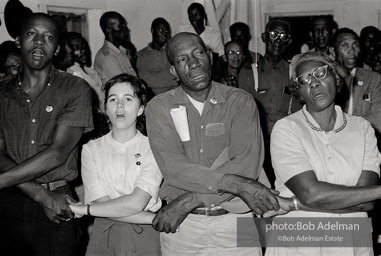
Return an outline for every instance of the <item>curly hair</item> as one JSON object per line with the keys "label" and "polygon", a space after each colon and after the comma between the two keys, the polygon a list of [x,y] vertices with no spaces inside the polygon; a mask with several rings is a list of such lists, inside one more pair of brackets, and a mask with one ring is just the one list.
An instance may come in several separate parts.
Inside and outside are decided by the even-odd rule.
{"label": "curly hair", "polygon": [[332,60],[329,56],[321,52],[317,51],[311,51],[303,54],[299,57],[295,64],[295,71],[294,76],[290,83],[289,88],[292,94],[299,97],[299,91],[300,85],[294,79],[299,76],[299,71],[301,66],[308,62],[314,61],[323,63],[324,65],[328,65],[330,70],[332,71],[334,75],[336,80],[336,84],[337,92],[340,92],[344,82],[344,78],[348,75],[347,71],[342,65],[337,62]]}
{"label": "curly hair", "polygon": [[[144,108],[145,108],[149,100],[150,95],[147,87],[143,81],[136,77],[128,74],[121,74],[116,76],[111,79],[104,85],[105,99],[105,106],[106,106],[109,93],[110,90],[114,85],[122,83],[126,83],[130,84],[134,92],[135,96],[139,99],[140,105],[140,106],[144,106]],[[136,123],[136,127],[142,134],[147,135],[146,131],[145,116],[144,112],[139,116],[137,118]]]}

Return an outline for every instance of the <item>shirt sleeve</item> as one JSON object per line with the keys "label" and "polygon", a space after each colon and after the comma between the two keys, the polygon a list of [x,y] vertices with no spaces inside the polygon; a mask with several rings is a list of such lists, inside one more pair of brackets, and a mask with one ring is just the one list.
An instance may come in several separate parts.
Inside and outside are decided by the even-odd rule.
{"label": "shirt sleeve", "polygon": [[289,121],[284,119],[278,121],[275,125],[272,132],[271,137],[271,148],[270,146],[272,162],[277,178],[279,178],[281,183],[285,184],[289,179],[301,173],[311,170],[313,170],[313,166],[309,163],[308,157],[303,147],[301,142],[298,138],[297,132],[289,125]]}
{"label": "shirt sleeve", "polygon": [[92,105],[92,98],[91,89],[89,85],[82,79],[76,77],[72,82],[76,84],[75,87],[76,90],[71,90],[74,87],[70,87],[70,98],[68,99],[67,104],[62,110],[56,124],[62,125],[80,127],[85,127],[85,132],[91,131],[93,128]]}
{"label": "shirt sleeve", "polygon": [[211,49],[213,46],[213,49],[219,56],[223,56],[224,54],[224,47],[222,38],[222,34],[218,31],[214,32],[213,35]]}
{"label": "shirt sleeve", "polygon": [[239,77],[239,88],[240,88],[251,94],[254,98],[255,89],[254,88],[254,77],[253,72],[250,65],[250,69],[249,67],[243,67],[240,72]]}
{"label": "shirt sleeve", "polygon": [[148,86],[152,88],[158,88],[166,87],[177,86],[177,82],[176,77],[171,74],[169,70],[170,65],[167,59],[166,55],[160,55],[164,57],[160,59],[154,58],[149,58],[149,55],[143,52],[138,52],[137,64],[136,64],[139,75],[140,78],[147,82]]}
{"label": "shirt sleeve", "polygon": [[363,125],[365,133],[365,152],[364,157],[363,170],[373,171],[380,175],[380,170],[381,156],[377,146],[377,141],[373,127],[372,127],[368,121],[364,120],[363,121]]}
{"label": "shirt sleeve", "polygon": [[96,159],[103,157],[99,154],[99,150],[92,148],[86,143],[83,147],[82,152],[81,163],[82,161],[81,170],[84,187],[84,204],[87,204],[95,200],[108,195],[107,191],[101,183],[99,178],[100,174],[99,166],[96,163]]}
{"label": "shirt sleeve", "polygon": [[156,162],[151,150],[148,149],[146,153],[142,162],[142,169],[140,174],[135,181],[134,187],[138,187],[152,196],[150,203],[154,204],[158,202],[158,196],[159,188],[163,179],[163,177]]}
{"label": "shirt sleeve", "polygon": [[217,185],[220,179],[226,174],[235,174],[256,179],[262,166],[263,160],[263,140],[259,122],[258,111],[254,101],[250,95],[245,94],[246,96],[242,98],[237,97],[237,101],[231,105],[230,111],[235,111],[238,113],[225,113],[233,116],[230,132],[229,151],[229,160],[215,170],[208,167],[193,163],[188,158],[176,131],[168,109],[164,108],[165,102],[156,102],[157,104],[149,104],[146,111],[147,119],[147,126],[151,147],[166,182],[170,185],[186,191],[202,194],[216,194],[211,198],[207,199],[206,195],[200,195],[207,206],[213,204],[217,205],[231,196],[227,194],[219,198]]}
{"label": "shirt sleeve", "polygon": [[136,74],[133,70],[130,63],[129,62],[128,58],[126,57],[125,61],[127,66],[123,68],[120,64],[120,63],[116,56],[115,56],[111,54],[104,56],[104,55],[97,60],[98,63],[101,63],[101,65],[94,65],[97,69],[98,74],[101,79],[103,85],[105,85],[108,81],[110,79],[117,75],[124,73],[127,73],[131,75],[136,76]]}

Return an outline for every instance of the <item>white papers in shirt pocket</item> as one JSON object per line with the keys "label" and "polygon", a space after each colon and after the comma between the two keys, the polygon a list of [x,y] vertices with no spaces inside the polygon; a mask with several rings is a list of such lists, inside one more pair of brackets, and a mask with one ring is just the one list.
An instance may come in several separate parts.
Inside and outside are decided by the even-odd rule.
{"label": "white papers in shirt pocket", "polygon": [[187,114],[186,108],[184,106],[180,106],[177,108],[171,109],[170,113],[174,122],[175,126],[177,132],[180,137],[181,141],[188,141],[190,140],[190,136],[188,123]]}

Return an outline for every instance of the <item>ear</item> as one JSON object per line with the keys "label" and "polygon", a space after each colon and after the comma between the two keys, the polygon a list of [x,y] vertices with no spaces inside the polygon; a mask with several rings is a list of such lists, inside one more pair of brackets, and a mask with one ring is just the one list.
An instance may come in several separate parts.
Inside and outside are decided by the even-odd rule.
{"label": "ear", "polygon": [[288,41],[287,47],[292,43],[292,39],[291,37]]}
{"label": "ear", "polygon": [[141,105],[139,109],[138,114],[137,116],[141,116],[144,112],[145,107],[142,105]]}
{"label": "ear", "polygon": [[329,47],[329,52],[336,60],[336,56],[334,47]]}
{"label": "ear", "polygon": [[54,54],[56,57],[60,51],[60,45],[57,45],[56,50]]}
{"label": "ear", "polygon": [[267,39],[266,38],[266,33],[262,33],[261,37],[264,44],[265,42],[266,44]]}
{"label": "ear", "polygon": [[226,62],[227,62],[227,58],[225,53],[222,57],[223,61]]}
{"label": "ear", "polygon": [[20,42],[20,38],[18,35],[15,40],[15,44],[18,49],[22,48],[21,47]]}
{"label": "ear", "polygon": [[213,53],[212,52],[208,50],[207,53],[210,59],[211,65],[213,65]]}
{"label": "ear", "polygon": [[339,87],[342,81],[340,76],[337,74],[335,74],[336,81],[336,85],[339,89]]}
{"label": "ear", "polygon": [[309,35],[311,39],[313,38],[313,34],[312,31],[309,31]]}
{"label": "ear", "polygon": [[174,66],[170,66],[170,70],[169,68],[170,73],[176,77],[178,81],[179,79],[179,77]]}

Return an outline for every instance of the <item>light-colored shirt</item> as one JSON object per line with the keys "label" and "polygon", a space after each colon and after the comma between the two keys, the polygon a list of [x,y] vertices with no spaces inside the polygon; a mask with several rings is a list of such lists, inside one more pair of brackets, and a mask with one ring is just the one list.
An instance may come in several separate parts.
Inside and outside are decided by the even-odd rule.
{"label": "light-colored shirt", "polygon": [[[323,131],[304,106],[303,109],[278,121],[275,125],[271,137],[271,155],[276,177],[275,186],[282,197],[290,197],[294,194],[284,185],[290,178],[307,171],[313,170],[319,181],[348,186],[355,186],[363,170],[373,171],[379,175],[379,167],[381,160],[381,156],[377,148],[377,142],[372,126],[364,118],[347,115],[337,105],[335,108],[337,116],[333,131],[327,132]],[[328,247],[314,248],[309,247],[303,248],[289,248],[269,247],[265,255],[368,255],[372,248],[332,248]],[[360,212],[341,214],[317,212],[294,211],[280,217],[367,217],[367,212]],[[372,234],[367,234],[370,242]],[[361,250],[365,254],[359,253]]]}
{"label": "light-colored shirt", "polygon": [[120,74],[125,73],[136,76],[136,73],[131,64],[125,52],[119,49],[109,41],[105,40],[103,45],[101,49],[96,53],[94,64],[94,68],[97,72],[101,80],[103,85],[109,80],[115,76]]}
{"label": "light-colored shirt", "polygon": [[159,50],[152,49],[149,43],[149,45],[137,53],[137,68],[140,78],[144,80],[156,95],[173,89],[178,86],[177,79],[175,76],[171,74],[169,70],[171,65],[168,60],[165,47]]}
{"label": "light-colored shirt", "polygon": [[[205,26],[205,30],[199,35],[204,42],[207,48],[211,50],[212,52],[216,53],[220,56],[224,55],[224,46],[221,32],[211,27],[207,26]],[[188,32],[198,34],[195,30],[192,25],[180,25],[178,29],[176,34],[182,32]]]}
{"label": "light-colored shirt", "polygon": [[122,144],[112,138],[112,131],[101,138],[89,142],[83,146],[82,153],[82,177],[84,185],[85,200],[85,204],[105,196],[109,196],[112,199],[125,195],[131,194],[136,186],[152,196],[145,210],[149,210],[154,212],[160,209],[161,205],[161,201],[158,195],[159,187],[162,181],[162,175],[157,165],[149,145],[148,138],[139,132],[132,140]]}
{"label": "light-colored shirt", "polygon": [[[256,179],[261,171],[264,156],[262,132],[260,126],[258,112],[255,102],[251,95],[240,89],[226,86],[212,81],[211,89],[207,98],[201,115],[191,102],[182,87],[158,95],[148,103],[146,110],[147,128],[150,143],[157,162],[164,176],[164,181],[159,194],[169,202],[187,191],[195,192],[208,208],[216,206],[231,197],[229,193],[219,194],[217,184],[224,174],[228,173]],[[190,141],[181,141],[170,113],[171,109],[177,108],[184,105],[187,112]],[[228,148],[228,161],[215,169],[211,168],[215,161]]]}
{"label": "light-colored shirt", "polygon": [[84,71],[76,61],[74,65],[67,69],[66,73],[67,72],[79,77],[85,80],[96,93],[99,103],[99,107],[102,112],[105,112],[104,107],[104,92],[102,89],[102,83],[100,78],[99,77],[97,72],[93,69],[89,67],[84,66]]}

